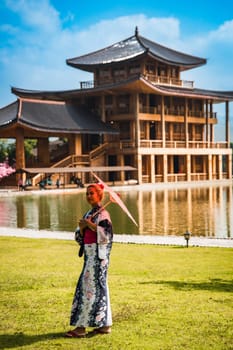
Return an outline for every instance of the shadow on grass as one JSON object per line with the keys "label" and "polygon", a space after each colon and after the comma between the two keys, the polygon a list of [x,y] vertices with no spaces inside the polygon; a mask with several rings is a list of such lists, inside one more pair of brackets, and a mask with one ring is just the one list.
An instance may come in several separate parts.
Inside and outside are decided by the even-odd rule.
{"label": "shadow on grass", "polygon": [[21,346],[25,346],[42,341],[55,339],[62,338],[64,337],[64,333],[52,333],[36,335],[26,335],[23,333],[17,333],[15,334],[4,334],[0,335],[0,349],[10,349],[15,348]]}
{"label": "shadow on grass", "polygon": [[208,282],[194,282],[174,281],[164,281],[158,280],[160,281],[155,281],[141,282],[141,284],[149,284],[166,285],[170,286],[177,290],[187,291],[196,290],[205,290],[219,292],[233,292],[233,280],[212,279]]}

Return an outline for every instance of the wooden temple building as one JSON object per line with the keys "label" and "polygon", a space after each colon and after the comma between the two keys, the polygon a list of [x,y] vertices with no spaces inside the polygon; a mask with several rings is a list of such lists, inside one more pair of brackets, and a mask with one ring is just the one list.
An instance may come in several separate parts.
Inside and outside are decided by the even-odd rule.
{"label": "wooden temple building", "polygon": [[[0,110],[0,138],[16,138],[16,169],[22,169],[34,175],[34,183],[40,180],[42,173],[61,173],[72,174],[76,172],[81,174],[83,183],[88,181],[88,171],[94,167],[106,180],[124,182],[134,178],[139,184],[144,183],[232,179],[232,151],[230,147],[230,129],[229,102],[233,101],[233,92],[197,89],[193,81],[182,80],[181,73],[206,64],[206,59],[183,53],[163,46],[140,35],[136,27],[135,35],[103,49],[78,57],[67,59],[66,63],[70,66],[93,74],[93,81],[81,82],[79,89],[60,91],[46,91],[25,90],[13,86],[12,91],[17,97],[16,101]],[[214,129],[218,121],[214,106],[220,103],[225,104],[225,140],[217,143],[214,139]],[[26,138],[37,139],[37,157],[31,162],[26,162],[24,152],[24,142]],[[66,146],[52,153],[49,146],[50,137],[62,138],[67,140]]]}

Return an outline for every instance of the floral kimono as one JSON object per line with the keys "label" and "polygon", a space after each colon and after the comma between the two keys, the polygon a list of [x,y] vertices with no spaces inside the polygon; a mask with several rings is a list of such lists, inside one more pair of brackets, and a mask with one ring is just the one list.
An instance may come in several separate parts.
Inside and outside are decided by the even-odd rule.
{"label": "floral kimono", "polygon": [[91,216],[93,222],[97,224],[97,232],[92,231],[89,229],[84,229],[84,237],[80,235],[80,231],[78,228],[75,234],[75,239],[80,245],[84,244],[84,263],[82,271],[78,281],[73,300],[72,308],[71,312],[70,325],[78,327],[95,327],[112,326],[112,319],[107,276],[109,260],[113,237],[111,220],[108,212],[99,206],[93,208],[84,215],[84,219]]}

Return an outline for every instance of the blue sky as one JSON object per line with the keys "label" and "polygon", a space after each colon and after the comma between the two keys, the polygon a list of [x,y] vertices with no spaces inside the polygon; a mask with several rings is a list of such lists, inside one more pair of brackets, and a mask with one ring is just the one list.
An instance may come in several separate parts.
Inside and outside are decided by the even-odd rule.
{"label": "blue sky", "polygon": [[[138,26],[140,35],[174,49],[205,58],[208,60],[205,66],[183,73],[182,79],[194,80],[196,87],[217,90],[233,90],[233,2],[229,0],[223,0],[217,4],[211,0],[175,0],[169,0],[162,2],[150,0],[89,1],[67,0],[0,0],[0,108],[12,102],[17,98],[10,91],[10,86],[39,90],[55,90],[79,88],[79,82],[85,80],[91,80],[92,76],[66,65],[65,59],[77,56],[105,47],[134,34],[135,26]],[[224,132],[223,106],[218,106],[214,109],[218,112],[219,125],[215,139],[224,140]],[[233,102],[230,107],[231,124],[233,123]],[[231,125],[231,140],[233,139],[233,126]]]}

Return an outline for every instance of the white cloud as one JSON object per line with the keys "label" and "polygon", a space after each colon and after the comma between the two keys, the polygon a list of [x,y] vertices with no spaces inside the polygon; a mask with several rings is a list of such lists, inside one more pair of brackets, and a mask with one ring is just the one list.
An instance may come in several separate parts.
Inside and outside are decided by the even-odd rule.
{"label": "white cloud", "polygon": [[[17,27],[9,26],[10,43],[9,47],[0,50],[0,62],[4,66],[4,70],[9,72],[7,79],[8,85],[31,89],[51,89],[56,90],[61,89],[78,88],[81,80],[91,80],[91,75],[87,73],[76,70],[66,65],[65,60],[69,58],[97,50],[134,34],[136,24],[138,27],[140,34],[154,40],[152,36],[154,34],[161,42],[170,40],[173,41],[179,39],[179,21],[173,18],[148,18],[144,15],[126,16],[119,17],[112,20],[104,20],[92,25],[88,28],[84,30],[79,30],[75,27],[68,29],[62,28],[62,20],[59,16],[58,12],[52,8],[47,0],[39,1],[41,2],[19,0],[18,3],[12,0],[8,0],[7,2],[12,11],[16,12],[25,25],[21,28]],[[7,28],[7,23],[2,30]],[[153,33],[151,33],[151,28],[153,28]]]}
{"label": "white cloud", "polygon": [[[138,14],[140,15],[124,16],[118,17],[114,19],[110,20],[104,20],[97,23],[89,27],[87,30],[80,32],[80,38],[82,43],[87,45],[86,50],[90,52],[90,42],[97,49],[101,48],[106,45],[109,45],[133,35],[134,35],[135,29],[137,25],[140,35],[145,36],[149,38],[158,38],[161,42],[166,41],[173,41],[179,39],[179,21],[174,18],[149,18],[142,14]],[[151,28],[154,28],[152,33]]]}
{"label": "white cloud", "polygon": [[24,24],[32,28],[38,28],[42,32],[48,32],[46,33],[54,32],[60,25],[59,14],[54,7],[51,6],[48,0],[42,0],[38,1],[32,0],[7,0],[6,3],[9,9],[18,14],[21,18]]}
{"label": "white cloud", "polygon": [[233,20],[229,21],[227,21],[222,24],[217,30],[210,32],[209,37],[213,40],[218,42],[221,43],[231,44],[232,46],[233,40]]}

